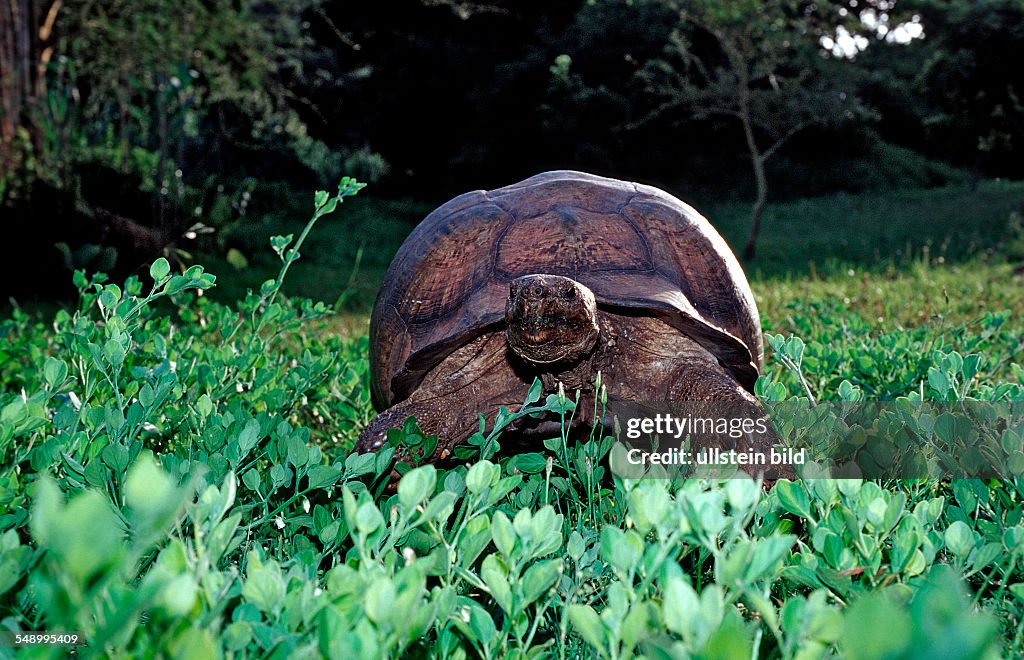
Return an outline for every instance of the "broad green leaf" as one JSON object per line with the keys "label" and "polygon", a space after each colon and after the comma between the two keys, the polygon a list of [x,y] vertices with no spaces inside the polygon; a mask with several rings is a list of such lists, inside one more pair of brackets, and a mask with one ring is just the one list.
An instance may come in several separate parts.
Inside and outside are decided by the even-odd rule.
{"label": "broad green leaf", "polygon": [[812,519],[812,514],[810,506],[810,501],[806,491],[801,483],[796,483],[785,480],[779,480],[775,485],[772,492],[779,497],[779,501],[786,510],[792,513],[807,519]]}
{"label": "broad green leaf", "polygon": [[167,259],[161,256],[160,258],[156,259],[150,267],[150,277],[158,284],[162,282],[170,273],[170,265]]}
{"label": "broad green leaf", "polygon": [[[364,601],[367,616],[370,620],[379,625],[388,623],[395,614],[394,607],[396,596],[396,588],[389,577],[380,577],[372,582],[367,590]],[[402,612],[397,615],[402,616]]]}
{"label": "broad green leaf", "polygon": [[433,493],[436,483],[436,470],[433,465],[425,465],[412,470],[403,476],[398,486],[398,492],[399,500],[407,512],[411,512],[426,498]]}
{"label": "broad green leaf", "polygon": [[362,534],[367,535],[373,533],[384,525],[384,519],[380,511],[372,502],[366,501],[359,506],[356,515],[356,527]]}
{"label": "broad green leaf", "polygon": [[307,472],[308,486],[313,489],[324,489],[336,483],[343,473],[342,470],[332,465],[316,465]]}
{"label": "broad green leaf", "polygon": [[974,533],[964,522],[958,520],[951,524],[944,532],[944,540],[947,548],[955,555],[960,558],[966,558],[976,544]]}
{"label": "broad green leaf", "polygon": [[507,615],[511,615],[513,611],[513,597],[506,570],[495,554],[486,556],[481,566],[480,575],[492,596]]}
{"label": "broad green leaf", "polygon": [[783,560],[797,540],[795,536],[786,534],[773,536],[757,540],[750,563],[746,572],[747,581],[756,581],[767,577],[774,578]]}
{"label": "broad green leaf", "polygon": [[247,575],[242,588],[242,597],[265,613],[273,613],[283,607],[286,587],[284,577],[277,562],[269,559],[265,564],[256,552],[250,551],[247,556]]}
{"label": "broad green leaf", "polygon": [[524,574],[522,580],[523,603],[519,607],[524,607],[536,600],[555,584],[562,571],[562,559],[552,559],[533,564]]}
{"label": "broad green leaf", "polygon": [[494,483],[499,475],[498,467],[488,461],[484,460],[473,465],[469,470],[466,477],[466,486],[469,492],[473,494],[479,494]]}
{"label": "broad green leaf", "polygon": [[47,384],[52,388],[56,388],[63,384],[67,377],[68,373],[68,369],[67,364],[63,361],[53,357],[47,357],[44,362],[43,369],[44,378]]}
{"label": "broad green leaf", "polygon": [[513,558],[516,545],[516,533],[512,523],[502,510],[494,513],[491,522],[491,534],[496,547],[507,558]]}
{"label": "broad green leaf", "polygon": [[624,532],[616,527],[606,526],[601,531],[601,556],[622,574],[629,574],[636,568],[643,551],[643,541],[636,532],[629,530]]}
{"label": "broad green leaf", "polygon": [[597,649],[605,649],[607,631],[604,624],[593,608],[588,605],[574,604],[568,606],[568,614],[570,622],[588,644]]}
{"label": "broad green leaf", "polygon": [[696,592],[690,584],[681,579],[674,579],[665,587],[662,607],[662,611],[665,624],[670,630],[685,638],[689,637],[691,628],[700,619],[700,601]]}

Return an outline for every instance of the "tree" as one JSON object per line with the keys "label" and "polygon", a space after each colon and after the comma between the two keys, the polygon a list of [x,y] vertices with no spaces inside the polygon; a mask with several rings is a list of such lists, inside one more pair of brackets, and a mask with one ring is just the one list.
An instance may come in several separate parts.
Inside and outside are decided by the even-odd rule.
{"label": "tree", "polygon": [[40,126],[33,124],[25,126],[21,123],[44,96],[46,69],[54,53],[55,28],[62,6],[62,0],[11,0],[0,4],[0,163],[4,172],[8,172],[15,166],[13,153],[20,129],[27,129],[28,137],[38,143],[40,139]]}
{"label": "tree", "polygon": [[104,0],[6,0],[0,4],[0,221],[12,243],[23,247],[0,268],[26,282],[46,281],[39,287],[58,291],[62,267],[93,267],[96,254],[111,255],[103,269],[116,268],[123,274],[160,253],[188,258],[179,248],[207,230],[199,222],[216,229],[244,220],[255,177],[279,180],[339,175],[342,157],[310,137],[297,107],[308,108],[300,91],[308,76],[302,57],[311,50],[307,17],[320,3],[301,0]]}
{"label": "tree", "polygon": [[[301,103],[283,82],[300,76],[297,50],[305,45],[301,17],[311,4],[295,0],[219,2],[200,0],[14,0],[0,4],[0,156],[5,155],[5,176],[20,165],[31,166],[25,179],[48,179],[53,186],[65,190],[78,189],[77,169],[99,165],[115,170],[121,176],[141,177],[141,188],[153,196],[153,227],[167,240],[181,228],[176,208],[191,162],[218,156],[224,137],[244,139],[250,146],[262,134],[265,140],[280,144],[283,138],[305,138],[304,127],[291,106]],[[15,143],[19,135],[29,136],[19,159]]]}
{"label": "tree", "polygon": [[834,123],[853,116],[855,106],[853,92],[834,88],[816,73],[817,61],[821,59],[816,26],[819,19],[810,8],[793,0],[687,0],[660,0],[678,13],[679,21],[662,58],[649,62],[644,72],[647,92],[662,100],[659,107],[632,127],[667,113],[682,113],[689,121],[723,117],[735,119],[741,131],[754,178],[756,196],[752,206],[750,234],[743,251],[744,260],[754,258],[769,187],[765,164],[791,137],[812,124]]}
{"label": "tree", "polygon": [[1019,176],[1023,173],[1019,152],[1024,143],[1024,69],[1010,63],[1024,61],[1024,3],[1020,0],[990,0],[943,2],[930,0],[909,3],[921,12],[926,38],[921,46],[932,51],[918,78],[918,86],[931,109],[923,122],[935,148],[944,157],[969,167],[973,170],[972,189],[976,187],[983,170],[989,169],[992,174]]}

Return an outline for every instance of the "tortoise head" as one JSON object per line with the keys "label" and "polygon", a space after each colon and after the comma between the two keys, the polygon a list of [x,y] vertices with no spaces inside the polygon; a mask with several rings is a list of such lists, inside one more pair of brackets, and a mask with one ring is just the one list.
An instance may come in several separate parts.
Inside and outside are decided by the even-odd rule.
{"label": "tortoise head", "polygon": [[511,282],[509,296],[506,306],[506,339],[511,349],[526,362],[539,366],[563,362],[572,362],[584,356],[592,350],[599,336],[594,293],[589,288],[570,278],[554,275],[534,274],[517,278]]}

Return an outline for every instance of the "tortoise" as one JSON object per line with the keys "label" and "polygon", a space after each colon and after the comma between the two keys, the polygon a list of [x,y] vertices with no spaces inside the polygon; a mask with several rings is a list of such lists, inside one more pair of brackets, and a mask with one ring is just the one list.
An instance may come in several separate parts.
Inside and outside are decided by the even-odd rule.
{"label": "tortoise", "polygon": [[[362,454],[385,445],[387,430],[414,416],[425,433],[439,436],[433,460],[448,458],[454,446],[479,430],[479,412],[493,416],[500,407],[520,405],[535,379],[540,378],[546,393],[577,389],[590,397],[599,370],[609,399],[631,401],[737,401],[761,410],[752,392],[763,358],[761,325],[752,292],[736,258],[709,222],[691,207],[658,188],[574,171],[551,171],[496,190],[470,192],[454,198],[428,215],[405,240],[390,266],[373,308],[370,331],[372,401],[379,414],[362,432],[355,449]],[[550,419],[522,432],[550,433]],[[579,424],[594,422],[581,414]]]}

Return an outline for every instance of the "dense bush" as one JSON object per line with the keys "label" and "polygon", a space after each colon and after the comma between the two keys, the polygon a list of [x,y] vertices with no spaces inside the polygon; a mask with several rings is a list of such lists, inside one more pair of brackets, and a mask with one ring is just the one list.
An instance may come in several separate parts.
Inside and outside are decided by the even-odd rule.
{"label": "dense bush", "polygon": [[[119,286],[76,273],[81,304],[46,327],[17,312],[0,326],[0,548],[0,625],[7,630],[81,630],[93,655],[275,656],[599,657],[991,657],[1019,655],[1024,648],[1020,559],[1024,542],[1024,483],[1007,481],[891,482],[812,480],[779,483],[767,493],[752,479],[625,482],[608,474],[604,461],[612,442],[596,433],[578,445],[554,437],[544,453],[500,454],[501,429],[515,418],[542,410],[571,416],[575,400],[533,389],[522,410],[504,413],[466,445],[464,466],[414,468],[390,490],[392,446],[374,455],[345,455],[369,411],[365,340],[342,339],[322,330],[329,308],[278,294],[312,223],[292,246],[290,236],[272,239],[282,272],[236,306],[218,305],[202,294],[215,280],[198,265],[176,275],[162,259],[153,264],[148,288],[136,277]],[[819,399],[845,398],[878,382],[877,394],[943,398],[955,381],[958,396],[1024,398],[1019,384],[996,382],[1009,366],[975,369],[965,381],[965,364],[977,364],[934,335],[919,359],[907,359],[917,340],[855,333],[858,343],[834,345],[820,328],[807,327],[808,342],[772,336],[778,359],[757,387],[764,396],[784,400],[810,388]],[[318,192],[314,221],[359,188],[347,179],[333,198]],[[432,443],[411,423],[394,434],[394,443],[414,446]],[[994,316],[977,347],[1000,338],[1000,319]]]}

